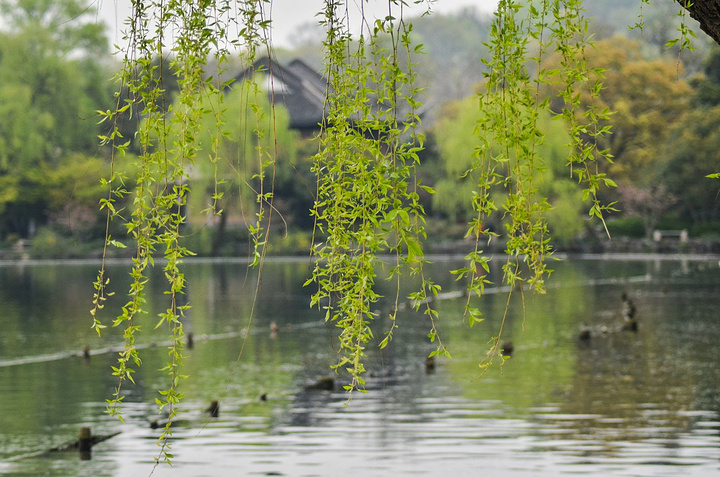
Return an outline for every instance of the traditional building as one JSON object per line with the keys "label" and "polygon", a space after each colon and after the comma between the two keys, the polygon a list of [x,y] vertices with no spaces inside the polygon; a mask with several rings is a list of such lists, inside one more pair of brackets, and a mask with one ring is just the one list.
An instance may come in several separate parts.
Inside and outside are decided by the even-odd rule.
{"label": "traditional building", "polygon": [[235,76],[236,81],[245,80],[253,74],[258,75],[263,75],[264,79],[256,77],[258,84],[266,90],[270,99],[285,107],[289,115],[289,126],[305,135],[311,135],[319,130],[325,114],[324,102],[327,85],[325,78],[304,62],[296,58],[285,66],[272,59],[266,57],[256,61],[254,65]]}

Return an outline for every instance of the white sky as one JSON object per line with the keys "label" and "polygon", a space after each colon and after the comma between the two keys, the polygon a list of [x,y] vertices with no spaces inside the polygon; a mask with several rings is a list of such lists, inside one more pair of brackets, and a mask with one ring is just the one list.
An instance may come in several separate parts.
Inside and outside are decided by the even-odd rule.
{"label": "white sky", "polygon": [[[311,22],[317,21],[316,13],[322,10],[323,0],[273,0],[271,13],[273,22],[273,41],[276,46],[292,47],[290,40],[290,35],[296,32],[298,27]],[[110,27],[109,35],[112,43],[121,44],[121,36],[118,32],[122,30],[124,20],[130,13],[130,0],[94,0],[98,8],[98,20],[103,21]],[[446,14],[471,6],[482,12],[492,12],[497,5],[497,0],[436,0],[432,8],[434,12]],[[378,17],[386,15],[388,2],[384,0],[366,0],[365,10]],[[425,9],[413,6],[409,9],[410,17],[415,11],[418,16]],[[351,7],[350,11],[351,19],[353,14],[353,9],[352,5],[358,5],[362,0],[349,0]],[[414,0],[407,0],[411,5]],[[354,6],[355,11],[359,11],[358,7]]]}

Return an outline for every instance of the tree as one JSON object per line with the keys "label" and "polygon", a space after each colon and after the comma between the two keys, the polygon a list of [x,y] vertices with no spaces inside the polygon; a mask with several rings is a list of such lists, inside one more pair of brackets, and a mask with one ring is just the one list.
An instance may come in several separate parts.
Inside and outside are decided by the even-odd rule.
{"label": "tree", "polygon": [[[32,237],[38,229],[48,223],[56,226],[57,231],[72,237],[75,243],[84,243],[102,237],[102,230],[97,226],[101,217],[97,210],[97,202],[101,195],[100,179],[106,172],[100,159],[77,153],[63,157],[56,163],[42,162],[31,168],[10,174],[0,174],[0,187],[3,191],[0,195],[0,230],[7,234],[14,234],[21,237]],[[55,257],[62,258],[66,250],[57,250]],[[78,219],[71,222],[70,218]]]}
{"label": "tree", "polygon": [[4,24],[11,34],[23,35],[31,51],[44,55],[55,56],[65,56],[72,53],[95,58],[101,55],[107,54],[108,44],[104,25],[93,21],[92,10],[78,0],[1,0],[0,5],[0,12],[6,20]]}
{"label": "tree", "polygon": [[645,238],[651,238],[659,220],[668,209],[677,202],[677,198],[668,192],[665,184],[660,184],[643,190],[631,186],[618,188],[618,192],[622,198],[622,202],[625,212],[629,215],[639,216],[642,219],[645,231]]}
{"label": "tree", "polygon": [[691,2],[686,0],[676,0],[681,6],[689,12],[690,16],[698,22],[702,30],[716,42],[720,44],[720,1],[716,0],[696,0]]}
{"label": "tree", "polygon": [[[336,369],[347,371],[347,391],[363,388],[363,351],[374,335],[370,325],[376,316],[375,265],[380,254],[393,253],[392,279],[399,280],[401,273],[415,273],[423,279],[418,291],[409,296],[428,317],[428,335],[438,348],[431,355],[448,355],[436,326],[437,313],[429,299],[440,290],[423,272],[424,211],[419,199],[416,169],[424,138],[417,132],[420,91],[412,61],[417,50],[412,41],[413,26],[405,21],[401,0],[390,0],[388,16],[372,22],[360,15],[358,34],[353,31],[341,1],[326,1],[321,17],[325,31],[326,117],[313,167],[318,179],[315,205],[312,209],[321,241],[313,246],[316,267],[311,281],[319,288],[312,300],[340,330],[340,357]],[[468,283],[466,317],[469,327],[483,319],[475,300],[483,294],[489,258],[482,254],[480,243],[498,232],[483,227],[498,206],[496,190],[504,191],[506,260],[503,279],[511,286],[522,284],[541,293],[548,273],[545,258],[552,253],[547,218],[549,206],[536,177],[542,168],[540,124],[550,104],[540,93],[540,85],[548,80],[560,82],[558,107],[554,109],[569,129],[568,173],[579,185],[590,215],[601,220],[612,205],[600,201],[601,189],[615,185],[599,165],[612,158],[606,144],[608,111],[598,104],[602,88],[595,69],[585,61],[591,40],[580,0],[538,2],[523,10],[520,2],[501,0],[492,23],[486,77],[476,100],[478,104],[469,177],[476,178],[470,204],[474,213],[466,234],[477,239],[464,267],[454,272]],[[119,383],[109,409],[114,413],[122,400],[122,386],[132,379],[133,368],[140,360],[133,341],[142,307],[146,270],[158,248],[166,259],[168,307],[158,318],[171,329],[172,339],[167,367],[169,385],[159,398],[160,405],[169,407],[171,423],[181,396],[177,386],[181,376],[184,306],[177,301],[184,287],[181,259],[191,253],[183,245],[180,229],[185,219],[181,211],[188,198],[188,168],[199,159],[197,139],[204,110],[201,98],[209,83],[202,66],[212,54],[221,66],[230,46],[243,48],[250,65],[258,51],[271,52],[263,2],[243,1],[237,10],[226,2],[209,0],[201,4],[182,2],[136,2],[129,27],[124,69],[119,78],[132,95],[105,116],[111,121],[129,108],[142,106],[143,126],[139,132],[141,166],[128,231],[137,251],[131,273],[134,280],[127,302],[114,324],[126,326],[126,345],[113,369]],[[154,102],[163,90],[151,87],[153,55],[164,47],[167,27],[176,27],[173,64],[180,86],[173,122],[179,125],[178,141],[169,141],[168,117]],[[274,192],[263,187],[257,193],[256,224],[249,227],[256,244],[252,257],[261,263],[269,235],[263,219],[271,220]],[[126,193],[122,179],[111,175],[107,199],[102,203],[111,218],[116,215],[115,201]],[[109,283],[102,268],[96,282],[94,325],[99,332],[103,325],[99,318]],[[114,130],[103,139],[115,147],[114,162],[126,151],[126,140]],[[543,59],[554,50],[561,55],[556,72],[543,67]],[[501,357],[499,332],[482,366]],[[393,311],[388,317],[391,324],[379,346],[387,346],[392,339],[396,316]],[[275,163],[270,159],[258,173],[260,185]],[[235,40],[229,26],[241,23],[240,38]],[[164,451],[171,431],[169,423],[161,437]],[[271,157],[264,148],[258,146],[259,157]],[[395,297],[395,310],[400,300],[399,284]],[[251,133],[260,138],[266,132],[257,130]],[[118,243],[108,236],[108,244]]]}
{"label": "tree", "polygon": [[[477,102],[472,98],[457,102],[449,106],[436,126],[433,133],[437,140],[439,153],[443,159],[445,175],[436,182],[433,198],[433,211],[446,214],[450,219],[466,223],[473,218],[475,212],[467,198],[472,195],[478,177],[473,177],[470,173],[476,146],[467,140],[476,128]],[[555,239],[565,241],[573,239],[583,229],[584,223],[579,203],[581,190],[565,171],[565,162],[568,154],[567,145],[569,138],[565,129],[560,121],[553,121],[551,113],[546,112],[538,120],[539,129],[544,137],[537,144],[538,154],[543,160],[535,172],[535,180],[542,195],[548,199],[550,207],[545,214],[548,219],[548,226]],[[503,227],[502,214],[499,210],[495,215],[489,218],[485,226],[498,231]],[[507,196],[506,191],[498,191],[496,198],[497,204],[502,204]]]}
{"label": "tree", "polygon": [[693,79],[691,83],[695,90],[695,97],[691,99],[693,104],[700,107],[712,107],[720,104],[720,49],[716,48],[711,51],[706,60],[703,70],[704,75]]}
{"label": "tree", "polygon": [[[30,237],[36,229],[51,220],[55,211],[49,199],[58,183],[44,180],[43,174],[68,176],[60,173],[69,157],[83,157],[98,152],[97,135],[99,131],[96,109],[106,109],[112,96],[100,55],[107,53],[107,42],[99,25],[87,21],[87,12],[74,0],[6,0],[0,2],[0,12],[13,21],[4,23],[5,31],[0,32],[0,111],[5,119],[0,126],[0,178],[8,189],[0,201],[0,237]],[[101,161],[96,158],[96,171],[101,170]],[[93,190],[96,184],[86,183],[88,189]],[[28,192],[30,185],[37,187],[36,191]]]}
{"label": "tree", "polygon": [[7,21],[3,23],[4,30],[0,35],[0,83],[4,85],[17,84],[29,89],[31,107],[47,115],[45,122],[51,120],[55,123],[46,131],[50,136],[51,148],[63,147],[95,149],[93,119],[94,111],[108,100],[107,82],[101,67],[108,52],[108,44],[103,25],[94,22],[90,11],[76,0],[1,0],[0,11]]}
{"label": "tree", "polygon": [[90,151],[98,149],[96,137],[98,130],[95,110],[104,105],[94,102],[88,91],[98,86],[89,82],[78,62],[51,54],[37,54],[33,52],[27,37],[30,33],[26,32],[16,35],[0,35],[0,51],[2,55],[0,62],[0,84],[19,88],[24,91],[21,95],[29,114],[40,120],[34,128],[40,128],[42,139],[33,147],[43,149],[42,154],[29,157],[16,156],[16,160],[29,164],[38,160],[55,160],[69,151]]}
{"label": "tree", "polygon": [[670,139],[665,146],[663,153],[667,158],[658,175],[658,182],[665,185],[669,193],[677,197],[676,212],[692,225],[698,225],[720,219],[720,205],[717,182],[705,178],[706,176],[720,171],[720,159],[716,153],[720,144],[720,105],[709,108],[695,109],[688,114],[685,121],[674,128],[670,134]]}
{"label": "tree", "polygon": [[[588,107],[590,101],[596,101],[596,108],[613,111],[605,123],[612,126],[612,133],[604,138],[602,147],[607,148],[614,160],[600,166],[612,176],[620,178],[640,187],[646,186],[655,179],[654,174],[662,160],[660,149],[668,136],[668,132],[675,124],[682,123],[691,97],[691,88],[683,79],[677,78],[681,71],[676,61],[662,58],[647,60],[642,53],[640,43],[621,37],[614,37],[607,40],[598,41],[593,49],[586,51],[587,61],[601,69],[593,79],[602,82],[603,88],[594,98],[588,93],[580,98]],[[550,98],[554,98],[553,109],[563,108],[563,102],[558,96],[559,85],[550,85]],[[547,59],[546,68],[553,69],[559,68],[560,56],[556,54]]]}

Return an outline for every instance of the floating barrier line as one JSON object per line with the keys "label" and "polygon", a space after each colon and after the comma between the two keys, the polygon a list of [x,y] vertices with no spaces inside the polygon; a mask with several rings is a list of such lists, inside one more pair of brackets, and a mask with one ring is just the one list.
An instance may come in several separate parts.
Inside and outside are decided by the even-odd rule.
{"label": "floating barrier line", "polygon": [[[570,286],[578,287],[611,285],[629,283],[639,283],[650,282],[653,277],[649,274],[645,275],[621,278],[590,279],[570,284],[551,282],[547,284],[547,288],[552,289]],[[61,352],[35,356],[30,356],[6,360],[0,360],[0,368],[64,360],[83,356],[82,351],[74,351],[70,352]],[[210,341],[243,337],[249,334],[255,335],[267,332],[263,329],[254,329],[249,332],[245,329],[238,331],[196,336],[196,341]],[[422,305],[430,302],[463,298],[467,296],[467,292],[463,290],[458,291],[442,292],[423,301],[410,303],[409,306]],[[120,344],[89,351],[90,356],[121,352],[125,347]],[[134,347],[139,350],[160,347],[171,346],[174,342],[167,341],[138,344]],[[303,329],[324,326],[325,320],[314,321],[291,325],[293,329]],[[510,285],[500,287],[489,287],[485,289],[484,294],[489,294],[507,293],[511,291]],[[405,308],[407,304],[400,308]]]}
{"label": "floating barrier line", "polygon": [[[649,273],[645,275],[621,278],[591,279],[581,281],[570,284],[565,283],[551,282],[546,284],[546,289],[555,289],[565,287],[575,287],[598,286],[632,283],[643,283],[652,281],[652,277]],[[420,301],[409,302],[411,306],[423,305],[431,302],[467,297],[467,290],[461,290],[457,291],[442,292]],[[486,287],[482,295],[488,295],[502,293],[507,293],[512,290],[512,286],[503,286],[499,287]]]}
{"label": "floating barrier line", "polygon": [[[4,360],[0,359],[0,368],[47,362],[57,361],[74,358],[83,358],[83,351],[72,351],[70,352],[62,352]],[[235,332],[229,332],[206,335],[195,336],[196,342],[206,341],[210,341],[243,337],[249,334],[254,335],[265,333],[265,328],[259,330],[255,329],[249,332],[245,329]],[[90,356],[113,353],[117,353],[124,350],[123,344],[119,344],[88,351]],[[173,342],[169,340],[163,341],[139,344],[134,347],[139,350],[160,347],[172,346]],[[309,322],[291,325],[293,329],[301,329],[319,327],[326,323],[322,320]]]}

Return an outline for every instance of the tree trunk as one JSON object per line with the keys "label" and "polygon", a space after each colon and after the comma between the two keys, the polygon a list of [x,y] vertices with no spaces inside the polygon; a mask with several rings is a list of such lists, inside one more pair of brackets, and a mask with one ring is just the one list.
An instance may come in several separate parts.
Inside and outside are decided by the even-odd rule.
{"label": "tree trunk", "polygon": [[220,220],[218,225],[215,230],[215,234],[212,242],[211,255],[214,257],[218,256],[224,239],[224,234],[226,230],[227,223],[228,211],[226,210],[220,214]]}
{"label": "tree trunk", "polygon": [[716,43],[720,44],[720,0],[675,0],[687,10],[692,18],[699,22],[701,29],[713,39]]}

